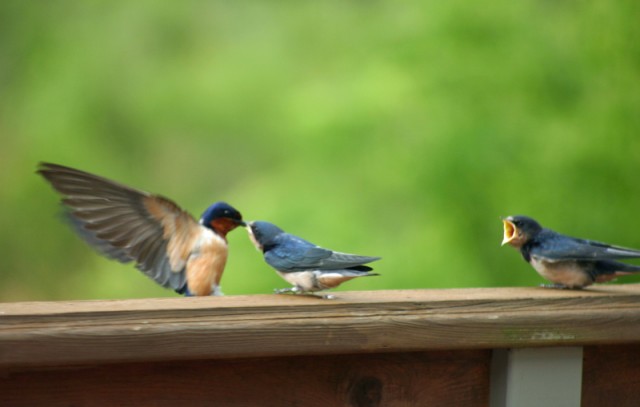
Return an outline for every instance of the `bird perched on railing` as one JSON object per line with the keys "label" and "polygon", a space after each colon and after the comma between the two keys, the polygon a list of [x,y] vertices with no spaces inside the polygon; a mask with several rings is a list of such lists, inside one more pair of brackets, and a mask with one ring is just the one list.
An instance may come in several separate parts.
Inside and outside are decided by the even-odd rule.
{"label": "bird perched on railing", "polygon": [[525,216],[510,216],[503,219],[504,233],[502,245],[508,244],[519,250],[525,260],[544,278],[552,282],[551,287],[579,289],[595,283],[606,282],[614,279],[619,276],[640,272],[640,266],[623,263],[615,260],[624,259],[640,258],[640,251],[594,241],[569,237],[543,227],[533,219]]}
{"label": "bird perched on railing", "polygon": [[[262,221],[253,221],[246,224],[250,237],[257,249],[263,253],[265,261],[285,280],[294,287],[275,290],[276,293],[311,293],[337,287],[342,283],[357,277],[379,275],[371,272],[372,268],[363,265],[380,259],[380,257],[362,256],[337,252],[323,248],[294,235],[285,232],[274,224]],[[333,298],[330,294],[324,298]]]}
{"label": "bird perched on railing", "polygon": [[245,225],[239,212],[225,202],[214,203],[203,214],[199,222],[172,201],[159,195],[153,195],[87,172],[55,164],[41,163],[38,172],[64,197],[62,203],[66,206],[68,216],[77,233],[92,246],[104,255],[124,263],[135,262],[137,268],[161,285],[186,295],[222,295],[220,284],[228,253],[226,234],[237,227]]}

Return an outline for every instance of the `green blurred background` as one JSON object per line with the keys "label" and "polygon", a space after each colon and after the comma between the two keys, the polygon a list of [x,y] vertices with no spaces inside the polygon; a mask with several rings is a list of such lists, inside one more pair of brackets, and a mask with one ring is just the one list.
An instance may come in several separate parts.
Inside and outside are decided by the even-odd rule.
{"label": "green blurred background", "polygon": [[[169,196],[197,217],[212,202],[224,199],[241,210],[245,218],[268,220],[315,243],[337,250],[384,257],[374,266],[383,276],[348,282],[342,290],[512,286],[532,286],[543,282],[514,249],[501,247],[501,216],[526,213],[560,232],[640,248],[640,2],[632,0],[610,2],[530,1],[367,2],[355,1],[290,2],[21,1],[0,1],[0,301],[153,297],[178,295],[156,285],[132,266],[105,260],[81,242],[57,216],[59,196],[34,173],[39,160],[60,163],[93,172],[145,190]],[[230,234],[230,256],[222,287],[226,294],[268,293],[286,285],[264,262],[241,229]]]}

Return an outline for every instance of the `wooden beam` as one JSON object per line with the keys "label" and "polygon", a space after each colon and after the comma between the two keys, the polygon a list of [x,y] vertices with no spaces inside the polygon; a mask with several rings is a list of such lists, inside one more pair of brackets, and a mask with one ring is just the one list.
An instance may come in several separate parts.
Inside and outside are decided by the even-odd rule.
{"label": "wooden beam", "polygon": [[640,401],[640,343],[628,345],[606,346],[592,346],[584,348],[584,355],[582,389],[582,407],[599,407],[603,406],[632,407],[638,406]]}
{"label": "wooden beam", "polygon": [[310,297],[268,295],[111,301],[44,302],[0,304],[0,366],[8,367],[175,360],[394,352],[439,350],[552,346],[575,346],[640,342],[640,285],[607,285],[580,291],[527,288],[377,291],[369,292],[339,292],[337,300],[326,300]]}
{"label": "wooden beam", "polygon": [[460,350],[406,353],[311,356],[230,360],[226,359],[66,367],[12,372],[0,378],[0,405],[18,407],[45,406],[50,407],[63,406],[252,406],[271,407],[294,406],[323,407],[329,406],[392,407],[449,405],[471,407],[485,407],[488,403],[490,350]]}

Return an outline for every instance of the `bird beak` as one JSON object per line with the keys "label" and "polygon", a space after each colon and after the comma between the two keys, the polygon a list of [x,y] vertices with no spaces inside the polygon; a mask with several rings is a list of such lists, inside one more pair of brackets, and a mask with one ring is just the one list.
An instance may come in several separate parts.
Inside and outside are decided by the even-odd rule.
{"label": "bird beak", "polygon": [[247,227],[247,231],[250,239],[256,248],[259,252],[263,252],[263,246],[256,238],[254,234],[252,226],[253,226],[253,222],[247,222],[246,227]]}
{"label": "bird beak", "polygon": [[247,225],[247,223],[241,220],[236,220],[236,222],[239,226],[246,227]]}
{"label": "bird beak", "polygon": [[517,235],[517,229],[514,223],[512,222],[507,218],[506,219],[502,219],[503,223],[504,231],[504,236],[501,245],[504,245],[512,241]]}

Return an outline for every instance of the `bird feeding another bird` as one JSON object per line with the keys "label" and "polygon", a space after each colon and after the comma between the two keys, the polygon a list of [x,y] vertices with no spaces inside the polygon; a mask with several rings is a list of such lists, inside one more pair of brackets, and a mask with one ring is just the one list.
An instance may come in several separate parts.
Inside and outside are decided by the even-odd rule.
{"label": "bird feeding another bird", "polygon": [[41,163],[38,171],[63,198],[62,203],[66,206],[69,219],[80,237],[105,256],[124,263],[135,262],[138,269],[162,286],[188,296],[222,295],[220,283],[228,255],[227,233],[244,224],[240,212],[225,202],[216,202],[207,209],[198,221],[172,201],[159,195],[154,195],[81,170],[50,163]]}

